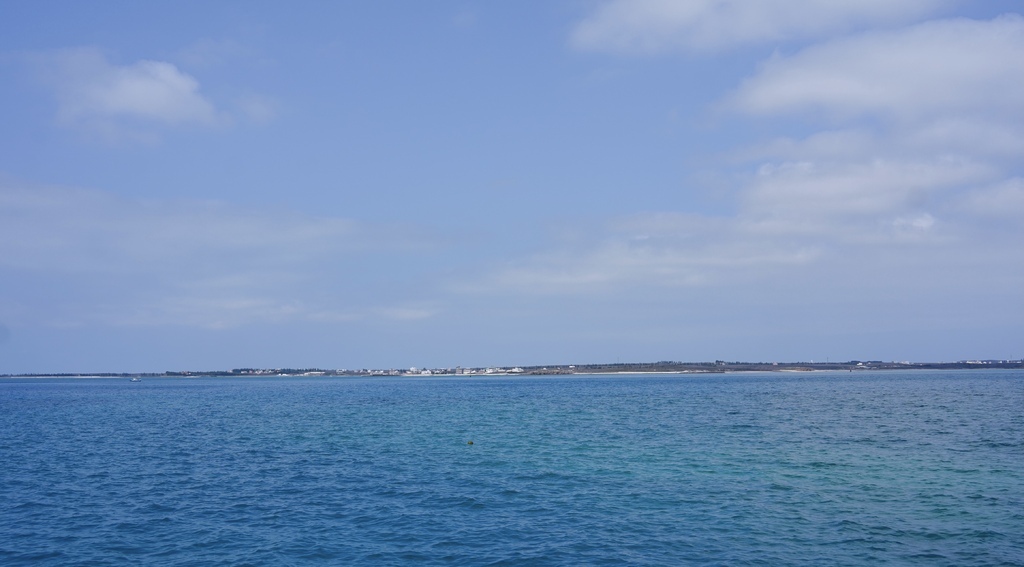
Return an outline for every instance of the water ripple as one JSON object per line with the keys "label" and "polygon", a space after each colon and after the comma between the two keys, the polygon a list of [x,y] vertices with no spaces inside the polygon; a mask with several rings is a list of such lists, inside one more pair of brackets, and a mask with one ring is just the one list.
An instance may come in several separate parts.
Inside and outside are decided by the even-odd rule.
{"label": "water ripple", "polygon": [[398,380],[269,379],[119,380],[0,380],[0,563],[14,565],[298,565],[302,564],[593,565],[1024,565],[1024,543],[1019,536],[1024,512],[1024,373],[973,371],[968,373],[938,372],[688,377],[656,376]]}

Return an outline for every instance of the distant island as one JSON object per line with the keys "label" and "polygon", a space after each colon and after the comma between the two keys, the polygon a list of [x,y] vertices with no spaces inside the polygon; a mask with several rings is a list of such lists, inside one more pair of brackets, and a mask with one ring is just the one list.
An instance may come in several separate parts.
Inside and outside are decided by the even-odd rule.
{"label": "distant island", "polygon": [[220,377],[300,376],[352,377],[393,376],[472,376],[614,374],[656,373],[677,374],[723,373],[732,372],[766,372],[853,371],[876,370],[937,369],[979,369],[983,368],[1024,369],[1024,360],[965,360],[954,362],[894,362],[853,360],[844,362],[732,362],[717,360],[713,362],[690,362],[666,361],[638,363],[575,364],[499,367],[477,367],[385,369],[257,368],[240,368],[229,370],[183,371],[169,371],[158,373],[40,373],[0,374],[1,377]]}

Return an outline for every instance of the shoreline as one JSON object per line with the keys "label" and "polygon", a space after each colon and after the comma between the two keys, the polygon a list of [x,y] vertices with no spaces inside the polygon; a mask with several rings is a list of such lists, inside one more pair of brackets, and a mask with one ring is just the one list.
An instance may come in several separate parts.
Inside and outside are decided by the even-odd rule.
{"label": "shoreline", "polygon": [[467,372],[445,372],[413,373],[377,370],[289,373],[243,373],[227,371],[148,373],[52,373],[0,374],[0,379],[49,379],[62,378],[87,380],[104,379],[158,378],[163,379],[228,378],[406,378],[410,379],[457,378],[526,377],[666,375],[691,376],[721,374],[786,373],[790,374],[836,372],[848,373],[872,371],[923,370],[968,370],[991,369],[1016,370],[1024,369],[1024,361],[1001,361],[990,363],[895,363],[853,366],[846,364],[827,363],[819,364],[789,364],[767,365],[759,363],[728,364],[708,367],[663,369],[610,369],[605,365],[575,367],[571,370],[565,367],[523,370],[515,372],[503,371],[478,371],[471,369]]}

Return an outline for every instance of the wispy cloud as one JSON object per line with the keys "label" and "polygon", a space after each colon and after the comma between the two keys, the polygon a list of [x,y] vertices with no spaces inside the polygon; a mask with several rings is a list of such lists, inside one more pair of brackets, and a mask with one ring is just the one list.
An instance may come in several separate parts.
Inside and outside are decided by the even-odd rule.
{"label": "wispy cloud", "polygon": [[204,38],[194,42],[175,53],[174,59],[192,68],[207,68],[223,66],[252,55],[251,50],[237,41],[229,39],[216,39]]}
{"label": "wispy cloud", "polygon": [[1024,223],[1020,222],[1024,215],[1024,178],[1016,177],[996,183],[990,186],[980,187],[965,194],[959,201],[955,202],[956,208],[967,213],[987,218],[990,223],[992,217],[1005,219],[1017,222],[1019,231],[1024,234]]}
{"label": "wispy cloud", "polygon": [[258,124],[264,124],[273,120],[277,116],[278,110],[278,105],[276,101],[265,96],[249,94],[236,101],[236,106],[239,112],[251,122]]}
{"label": "wispy cloud", "polygon": [[352,222],[344,220],[307,218],[293,213],[237,209],[224,203],[199,201],[142,201],[120,198],[104,192],[63,188],[6,186],[0,189],[0,201],[4,218],[1,264],[27,269],[40,269],[71,274],[93,272],[113,273],[143,269],[156,273],[173,273],[188,269],[194,273],[217,272],[223,266],[237,266],[250,261],[253,269],[265,265],[281,268],[306,261],[328,252],[363,245]]}
{"label": "wispy cloud", "polygon": [[436,308],[417,306],[393,306],[374,310],[373,315],[393,320],[408,321],[414,321],[428,319],[438,314],[439,310]]}
{"label": "wispy cloud", "polygon": [[937,11],[950,2],[939,0],[910,0],[898,2],[883,0],[778,0],[771,2],[748,2],[740,0],[612,0],[601,4],[596,11],[577,25],[571,36],[571,44],[579,49],[618,53],[648,54],[674,50],[695,51],[716,51],[749,44],[816,38],[839,32],[845,32],[867,25],[903,23]]}
{"label": "wispy cloud", "polygon": [[909,209],[922,206],[937,196],[936,192],[989,179],[995,174],[990,167],[960,159],[949,158],[923,162],[877,159],[864,162],[853,160],[846,162],[788,162],[763,164],[741,196],[742,212],[744,216],[784,223],[788,230],[797,230],[800,226],[826,224],[833,226],[844,219],[904,213]]}
{"label": "wispy cloud", "polygon": [[[1020,156],[1024,154],[1024,70],[1018,62],[1024,59],[1024,18],[1012,14],[987,21],[957,19],[933,21],[895,30],[857,35],[811,46],[789,57],[773,57],[726,100],[734,111],[756,117],[775,118],[793,116],[832,127],[799,140],[780,138],[743,152],[750,159],[767,159],[740,197],[745,208],[794,226],[816,221],[831,224],[858,216],[883,218],[927,214],[937,217],[964,217],[951,203],[971,203],[970,209],[989,209],[981,203],[997,200],[1011,204]],[[990,184],[1003,189],[982,189]]]}
{"label": "wispy cloud", "polygon": [[[279,104],[272,97],[252,92],[236,95],[233,100],[217,103],[204,93],[200,81],[173,62],[146,59],[127,64],[115,64],[104,51],[91,46],[30,54],[27,58],[43,81],[51,89],[57,102],[56,119],[58,124],[110,142],[157,142],[168,130],[188,128],[204,129],[229,127],[239,121],[260,124],[268,123],[277,116]],[[202,42],[178,55],[177,59],[198,68],[223,65],[229,57],[237,56],[241,48],[231,42]]]}
{"label": "wispy cloud", "polygon": [[798,242],[770,236],[753,224],[733,218],[711,218],[698,215],[675,213],[644,213],[613,219],[589,234],[585,240],[565,239],[558,241],[551,250],[510,263],[480,281],[460,284],[459,288],[477,293],[588,294],[624,293],[627,289],[709,287],[728,281],[735,282],[812,262],[820,253],[818,245],[811,241]]}
{"label": "wispy cloud", "polygon": [[1019,120],[1024,113],[1024,67],[1018,62],[1024,59],[1024,19],[1018,15],[1006,15],[990,21],[960,19],[932,21],[896,30],[869,33],[835,40],[807,48],[790,57],[777,56],[767,61],[756,75],[743,83],[732,99],[737,109],[752,114],[804,114],[818,112],[843,120],[869,115],[902,122],[933,118],[937,115],[952,117],[965,113],[995,117],[1011,116]]}
{"label": "wispy cloud", "polygon": [[[624,296],[634,292],[672,298],[672,293],[742,284],[751,290],[766,284],[826,296],[820,282],[844,278],[871,287],[866,272],[847,272],[844,263],[873,264],[873,269],[898,270],[901,286],[937,287],[943,274],[991,260],[1003,283],[1022,280],[1020,268],[997,258],[1022,258],[1013,240],[1019,230],[981,219],[1022,208],[1019,168],[1024,112],[1024,19],[1006,15],[990,21],[942,20],[825,41],[788,56],[774,56],[732,93],[724,95],[721,106],[738,117],[753,120],[799,117],[813,128],[804,139],[775,138],[752,148],[736,149],[740,172],[732,177],[733,212],[714,217],[699,214],[651,213],[615,218],[582,239],[553,240],[548,250],[495,267],[491,275],[459,288],[478,293]],[[836,31],[845,16],[868,23],[891,22],[936,10],[942,3],[806,3],[808,20],[798,22],[796,2],[767,5],[725,2],[610,2],[577,29],[573,39],[582,47],[637,50],[721,48],[727,45]],[[733,20],[741,25],[713,41],[708,34]],[[993,296],[1009,297],[1005,284]],[[903,273],[902,265],[914,265],[915,272]]]}
{"label": "wispy cloud", "polygon": [[26,294],[23,283],[10,288],[0,301],[0,313],[5,321],[17,321],[31,302],[30,312],[52,324],[102,323],[120,325],[189,325],[220,328],[262,321],[338,321],[381,316],[397,320],[428,317],[433,313],[419,307],[408,307],[409,297],[365,290],[371,288],[378,255],[395,261],[407,254],[426,254],[436,245],[429,235],[412,227],[380,227],[340,218],[310,216],[295,212],[238,207],[219,202],[191,201],[141,201],[90,190],[6,184],[0,187],[0,272],[12,281],[45,280],[61,300],[41,302]]}
{"label": "wispy cloud", "polygon": [[197,80],[174,65],[163,61],[143,60],[127,65],[112,64],[103,52],[94,48],[76,48],[36,55],[32,59],[41,71],[47,83],[53,87],[58,103],[57,121],[66,126],[83,129],[113,138],[126,137],[153,137],[157,128],[189,126],[213,126],[223,119],[212,102],[202,94]]}

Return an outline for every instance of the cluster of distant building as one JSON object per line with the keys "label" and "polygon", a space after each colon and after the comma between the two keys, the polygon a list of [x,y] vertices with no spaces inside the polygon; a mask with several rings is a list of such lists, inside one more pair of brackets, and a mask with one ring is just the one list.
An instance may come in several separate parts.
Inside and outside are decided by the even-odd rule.
{"label": "cluster of distant building", "polygon": [[394,377],[437,376],[479,376],[532,375],[664,372],[669,373],[688,373],[797,370],[873,370],[907,368],[934,368],[1021,367],[1024,361],[1018,360],[963,360],[955,362],[925,363],[916,363],[908,361],[894,361],[886,362],[877,360],[865,361],[854,360],[842,362],[801,362],[789,363],[767,362],[731,362],[717,360],[713,362],[686,362],[664,361],[648,363],[629,363],[499,367],[448,367],[434,368],[420,367],[381,369],[338,369],[334,370],[314,369],[237,369],[221,373],[181,373],[196,375],[312,376],[390,376]]}
{"label": "cluster of distant building", "polygon": [[458,366],[454,368],[422,368],[412,367],[406,370],[370,371],[371,375],[385,375],[418,376],[443,375],[497,375],[520,374],[525,372],[523,368],[519,367],[506,368],[498,367],[474,368],[465,368]]}
{"label": "cluster of distant building", "polygon": [[420,367],[380,369],[345,369],[327,370],[314,368],[304,369],[236,369],[226,372],[179,373],[183,375],[321,376],[390,376],[394,377],[437,376],[477,376],[536,375],[661,372],[670,373],[689,373],[796,370],[873,370],[907,368],[934,368],[1021,367],[1024,361],[1018,360],[994,360],[963,360],[955,362],[917,363],[906,361],[864,361],[854,360],[842,362],[731,362],[720,360],[712,362],[688,362],[666,361],[646,363],[629,363],[498,367],[440,367],[436,368]]}
{"label": "cluster of distant building", "polygon": [[732,362],[721,360],[710,362],[690,362],[668,361],[633,363],[558,365],[541,366],[425,368],[413,367],[406,369],[364,369],[276,368],[272,369],[246,368],[212,371],[169,371],[161,373],[100,373],[20,374],[19,376],[83,377],[144,376],[188,377],[247,376],[333,376],[338,377],[381,376],[404,377],[429,376],[493,376],[526,375],[603,374],[664,373],[710,373],[768,371],[841,371],[903,369],[954,369],[993,368],[1016,369],[1024,368],[1024,360],[973,359],[954,362],[864,361],[854,360],[842,362]]}
{"label": "cluster of distant building", "polygon": [[[230,375],[269,376],[343,376],[347,375],[370,376],[421,376],[482,375],[511,375],[527,373],[522,367],[491,367],[465,368],[458,366],[454,368],[425,368],[411,367],[407,369],[359,369],[355,370],[341,369],[334,370],[308,369],[237,369],[230,371]],[[211,374],[204,371],[203,375]]]}

